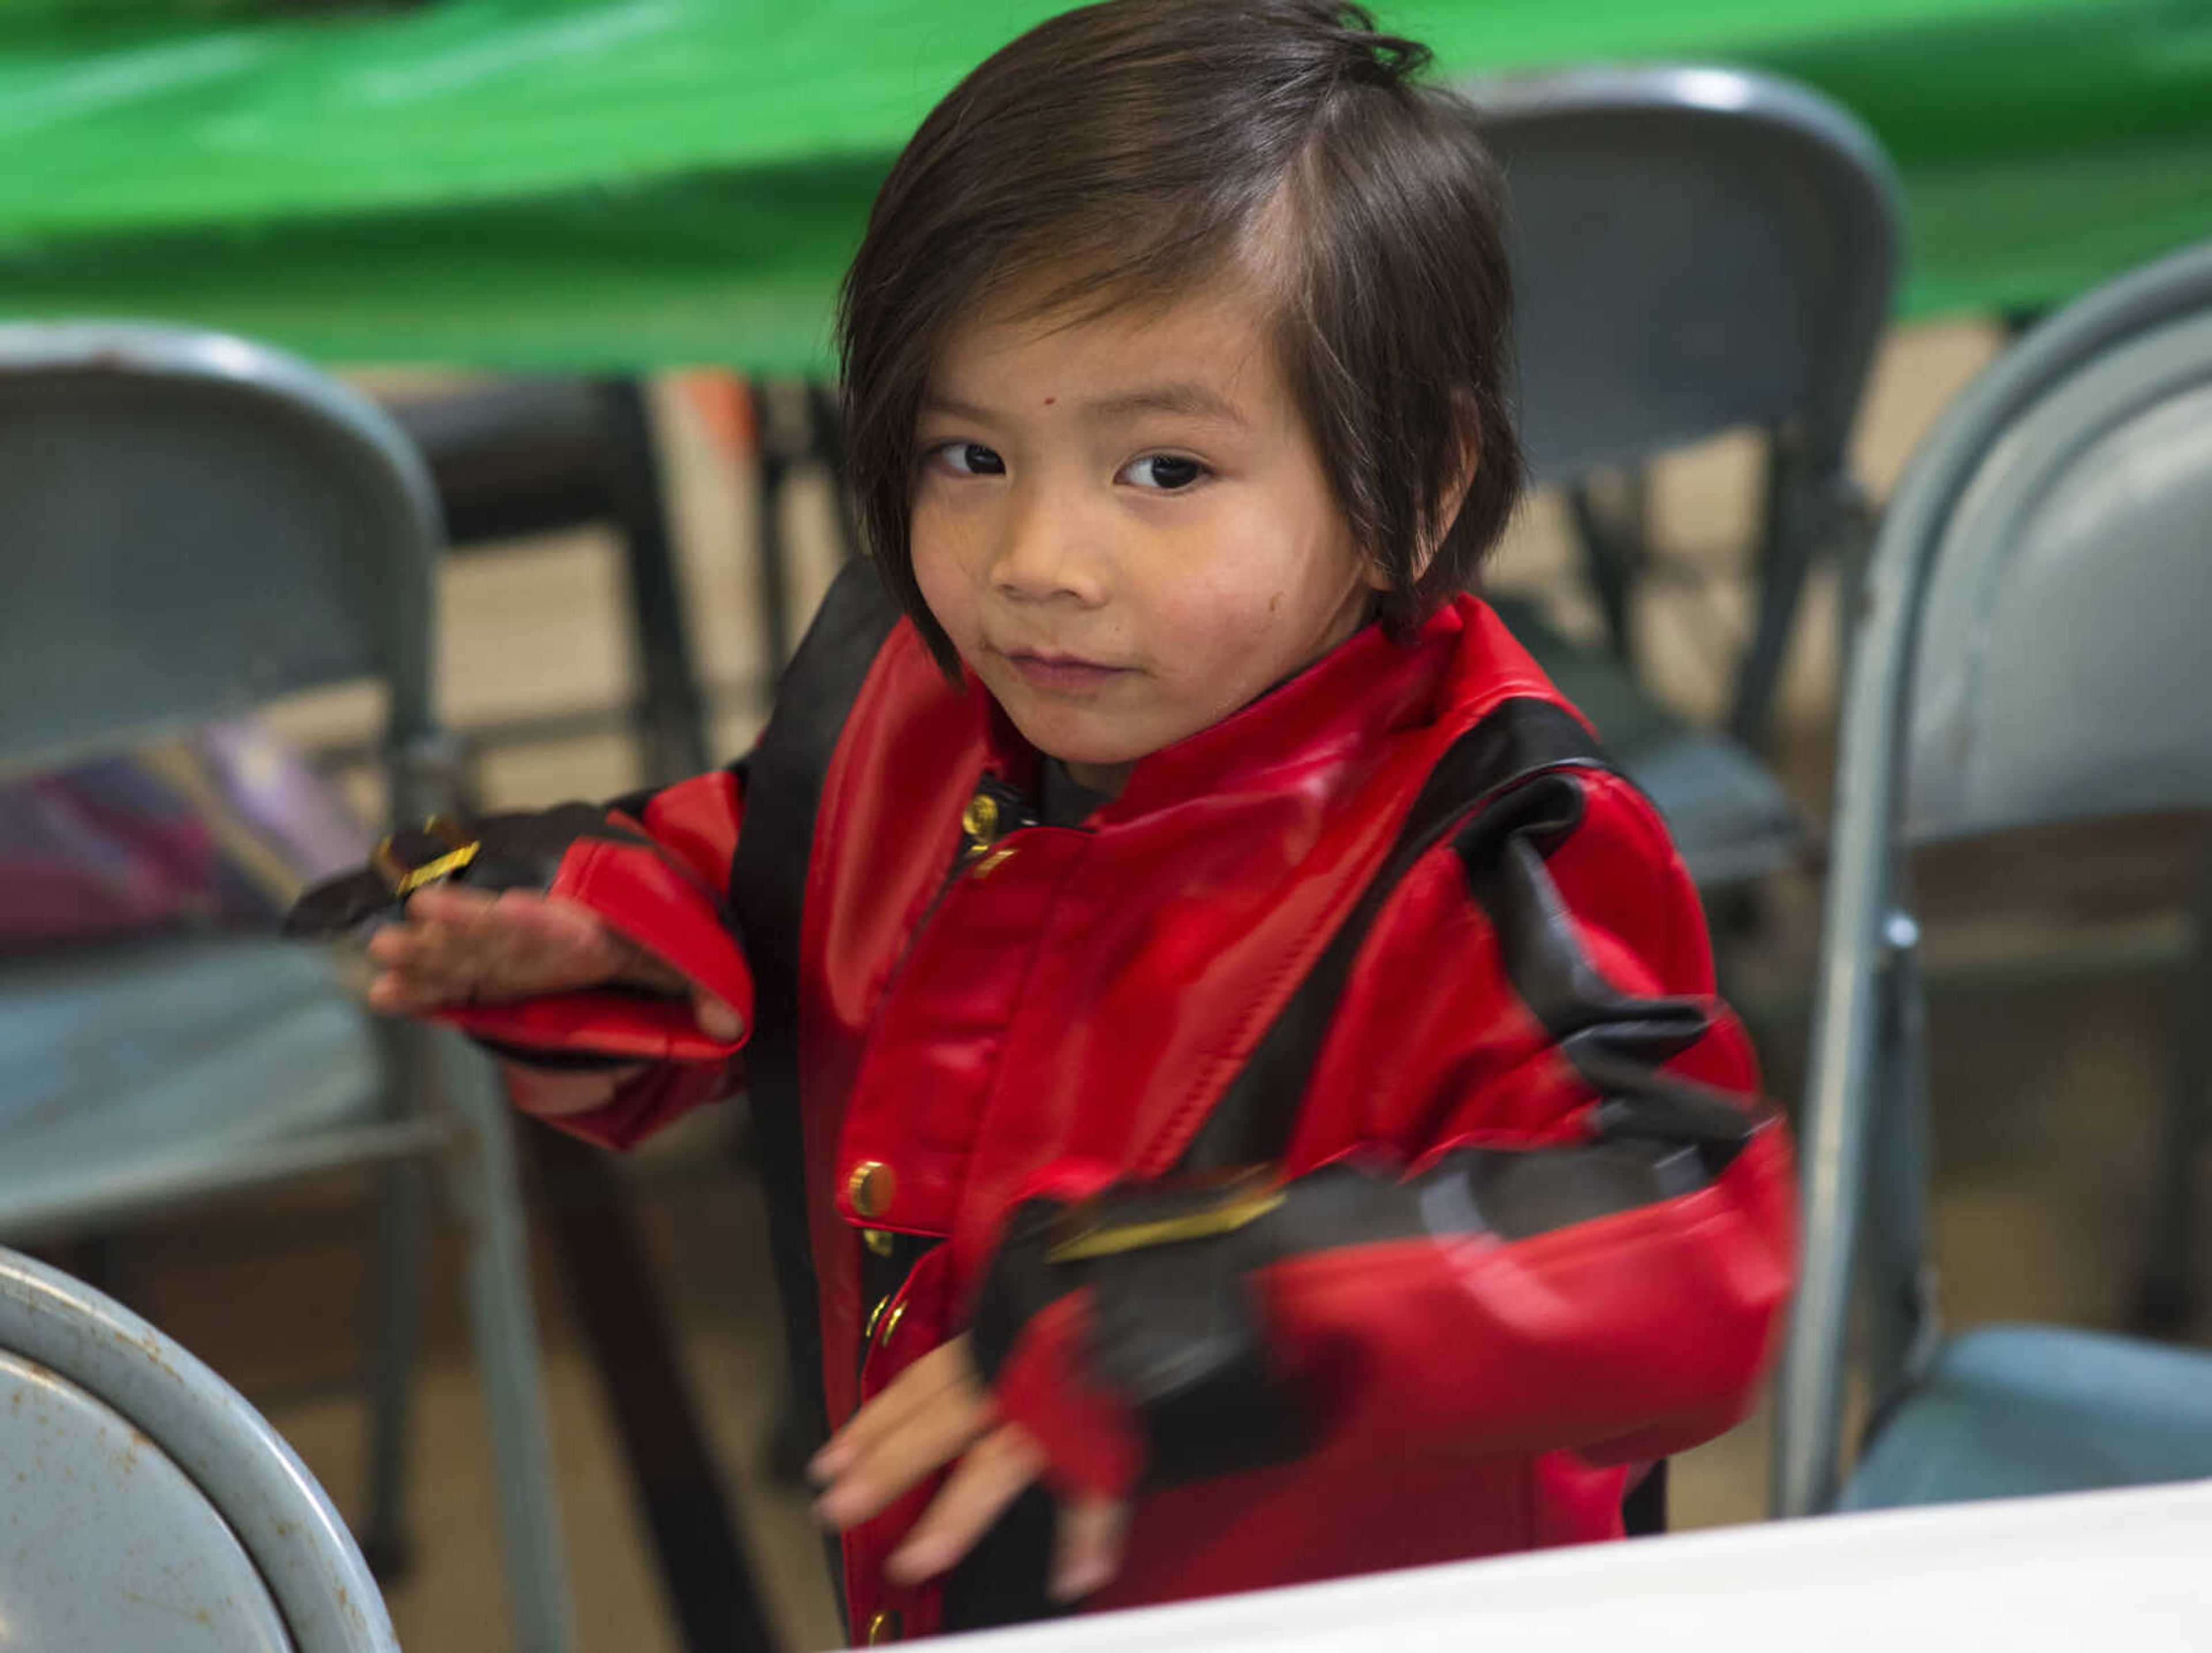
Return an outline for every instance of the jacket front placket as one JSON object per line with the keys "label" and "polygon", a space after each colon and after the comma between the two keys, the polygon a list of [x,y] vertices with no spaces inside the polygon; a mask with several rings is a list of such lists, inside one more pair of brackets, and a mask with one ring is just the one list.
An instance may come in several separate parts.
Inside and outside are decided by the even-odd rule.
{"label": "jacket front placket", "polygon": [[[1054,902],[1087,852],[1088,833],[1036,826],[1012,789],[987,776],[963,813],[962,854],[885,993],[880,1014],[862,1057],[836,1158],[836,1206],[863,1250],[899,1256],[919,1251],[919,1261],[894,1277],[880,1267],[862,1272],[885,1288],[865,1305],[858,1381],[863,1405],[942,1340],[963,1316],[963,1285],[952,1277],[951,1252],[938,1243],[952,1231],[980,1119],[996,1082],[1008,1028],[1020,1012]],[[845,1567],[855,1625],[864,1634],[880,1620],[908,1636],[936,1629],[938,1592],[882,1586],[881,1565],[939,1484],[935,1478],[845,1537]]]}

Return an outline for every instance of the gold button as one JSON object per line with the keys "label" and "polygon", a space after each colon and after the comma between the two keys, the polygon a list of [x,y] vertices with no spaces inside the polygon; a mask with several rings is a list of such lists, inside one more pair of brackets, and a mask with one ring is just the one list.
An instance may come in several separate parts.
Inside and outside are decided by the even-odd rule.
{"label": "gold button", "polygon": [[963,811],[962,821],[963,830],[968,837],[980,843],[988,843],[996,836],[1000,823],[1000,808],[997,799],[988,793],[979,793],[969,800]]}
{"label": "gold button", "polygon": [[990,851],[976,861],[971,870],[973,877],[978,879],[984,878],[1016,853],[1012,846],[1001,846]]}
{"label": "gold button", "polygon": [[892,1300],[891,1297],[887,1295],[876,1302],[867,1316],[864,1328],[864,1342],[872,1340],[875,1334],[878,1325]]}
{"label": "gold button", "polygon": [[893,1304],[884,1318],[880,1330],[880,1344],[886,1345],[895,1334],[906,1310],[908,1299],[901,1298]]}
{"label": "gold button", "polygon": [[890,1165],[868,1159],[855,1165],[848,1177],[848,1195],[854,1210],[865,1219],[884,1217],[890,1208],[896,1191],[896,1176]]}
{"label": "gold button", "polygon": [[878,1256],[890,1256],[894,1249],[894,1240],[892,1235],[884,1230],[870,1228],[861,1230],[861,1238],[867,1249]]}
{"label": "gold button", "polygon": [[874,1613],[867,1623],[865,1641],[866,1645],[878,1645],[898,1640],[902,1634],[902,1615],[895,1609],[888,1609]]}

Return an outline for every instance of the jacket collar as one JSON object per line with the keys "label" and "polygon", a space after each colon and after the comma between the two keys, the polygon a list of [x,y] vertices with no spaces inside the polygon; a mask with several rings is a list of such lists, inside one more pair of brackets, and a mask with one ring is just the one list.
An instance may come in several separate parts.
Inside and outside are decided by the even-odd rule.
{"label": "jacket collar", "polygon": [[[1188,801],[1249,791],[1272,791],[1288,784],[1334,785],[1378,748],[1376,736],[1431,721],[1464,665],[1459,659],[1471,635],[1496,629],[1485,605],[1471,596],[1446,605],[1407,642],[1393,641],[1378,623],[1369,623],[1322,658],[1222,720],[1139,760],[1120,796],[1091,817],[1097,826],[1114,825]],[[1034,794],[1042,759],[970,673],[967,686],[985,715],[991,769]]]}

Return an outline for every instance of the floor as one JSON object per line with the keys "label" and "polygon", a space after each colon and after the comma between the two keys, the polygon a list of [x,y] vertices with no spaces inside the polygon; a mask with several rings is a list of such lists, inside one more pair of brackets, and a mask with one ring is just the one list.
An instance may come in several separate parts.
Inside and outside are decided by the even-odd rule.
{"label": "floor", "polygon": [[[2112,1326],[2124,1320],[2150,1167],[2184,934],[2179,915],[2197,838],[2191,823],[2153,822],[2123,831],[2041,833],[1984,854],[1929,855],[1921,868],[1933,989],[1939,1232],[1948,1307],[1958,1323],[2029,1315]],[[362,1413],[345,1384],[360,1346],[366,1231],[356,1188],[337,1183],[173,1217],[142,1231],[118,1276],[138,1306],[239,1384],[295,1443],[344,1509],[358,1506]],[[757,1568],[789,1648],[825,1647],[837,1638],[804,1503],[764,1473],[779,1351],[740,1123],[726,1115],[696,1119],[623,1164],[723,1475],[739,1496]],[[441,655],[446,714],[463,728],[617,706],[630,684],[615,563],[604,538],[586,532],[457,559],[444,575]],[[416,1421],[416,1561],[387,1594],[410,1653],[479,1649],[505,1641],[493,1502],[449,1240],[439,1250]],[[538,1280],[567,1540],[585,1649],[658,1653],[678,1649],[589,1364],[580,1352],[562,1282],[540,1244]],[[1644,616],[1651,679],[1689,712],[1710,714],[1745,606],[1736,553],[1747,529],[1753,453],[1749,442],[1725,440],[1663,467],[1656,495],[1661,539],[1686,573],[1653,592]],[[762,714],[763,674],[743,532],[748,482],[677,380],[655,389],[672,462],[689,599],[723,752],[738,750]],[[1732,991],[1760,1042],[1773,1093],[1788,1103],[1801,1074],[1818,892],[1802,878],[1765,893],[1761,933],[1734,958]],[[2000,344],[1986,329],[1941,325],[1899,333],[1882,355],[1858,458],[1862,475],[1881,496],[1937,412]],[[482,775],[493,803],[518,805],[614,793],[635,780],[628,738],[611,729],[485,750]],[[1780,763],[1815,811],[1826,795],[1834,660],[1832,594],[1821,592],[1808,611],[1784,702]],[[1765,1437],[1757,1419],[1679,1462],[1674,1488],[1678,1526],[1755,1520],[1764,1500]],[[1524,514],[1492,576],[1497,586],[1544,592],[1565,624],[1588,628],[1593,617],[1573,599],[1559,511],[1540,499]],[[375,709],[362,696],[336,694],[285,708],[282,726],[313,743],[358,738]],[[798,490],[793,520],[806,562],[800,607],[826,577],[826,495],[817,479]]]}

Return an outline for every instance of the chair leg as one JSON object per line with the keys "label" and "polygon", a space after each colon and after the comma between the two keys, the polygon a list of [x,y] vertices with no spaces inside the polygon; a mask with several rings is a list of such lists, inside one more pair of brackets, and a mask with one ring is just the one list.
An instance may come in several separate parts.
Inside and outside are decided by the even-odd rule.
{"label": "chair leg", "polygon": [[1569,504],[1584,557],[1585,574],[1598,602],[1615,655],[1632,670],[1634,662],[1633,602],[1635,586],[1649,550],[1650,472],[1639,467],[1609,477],[1594,477],[1569,489]]}
{"label": "chair leg", "polygon": [[517,1647],[526,1653],[574,1653],[575,1632],[561,1542],[549,1427],[514,1150],[505,1103],[488,1061],[455,1036],[433,1035],[441,1091],[466,1129],[465,1146],[453,1164],[454,1202],[467,1233],[466,1295],[483,1393]]}
{"label": "chair leg", "polygon": [[1756,607],[1753,632],[1741,661],[1730,717],[1730,732],[1742,743],[1757,749],[1767,732],[1782,668],[1804,589],[1815,535],[1804,489],[1805,467],[1786,432],[1771,433],[1767,445],[1763,493],[1761,539],[1757,551]]}
{"label": "chair leg", "polygon": [[2148,1244],[2133,1305],[2133,1323],[2148,1333],[2171,1336],[2183,1330],[2192,1316],[2198,1296],[2192,1255],[2196,1228],[2196,1188],[2204,1152],[2212,1138],[2212,1030],[2206,1022],[2212,1011],[2212,824],[2206,825],[2199,845],[2192,915],[2192,952],[2181,986],[2176,1055],[2158,1160]]}
{"label": "chair leg", "polygon": [[1940,1310],[1928,1231],[1928,1151],[1925,1000],[1919,967],[1917,926],[1909,915],[1899,909],[1887,921],[1889,956],[1881,979],[1883,1000],[1874,1102],[1876,1120],[1867,1170],[1866,1222],[1862,1234],[1863,1267],[1868,1284],[1869,1369],[1876,1408],[1923,1376],[1940,1333]]}
{"label": "chair leg", "polygon": [[841,406],[835,386],[814,381],[809,386],[811,452],[827,473],[833,497],[833,524],[840,563],[859,555],[859,542],[852,498]]}
{"label": "chair leg", "polygon": [[703,772],[711,767],[698,679],[684,623],[682,597],[665,502],[663,480],[642,384],[623,379],[599,386],[611,445],[610,483],[624,545],[643,699],[641,726],[647,783],[659,787]]}
{"label": "chair leg", "polygon": [[[789,538],[785,516],[793,471],[821,459],[819,416],[827,410],[822,400],[804,383],[781,382],[757,386],[758,444],[754,530],[762,642],[771,690],[791,656],[795,641],[790,610],[793,586]],[[842,439],[837,440],[838,463],[832,466],[832,481],[842,512],[846,495],[838,468],[842,466]]]}
{"label": "chair leg", "polygon": [[422,1168],[415,1163],[386,1166],[377,1176],[371,1283],[371,1325],[368,1381],[369,1412],[368,1490],[361,1545],[365,1558],[380,1581],[388,1583],[405,1571],[412,1559],[407,1518],[407,1471],[425,1217]]}
{"label": "chair leg", "polygon": [[792,653],[793,644],[788,609],[791,580],[787,540],[782,517],[789,466],[784,457],[763,447],[759,459],[755,501],[757,598],[761,622],[761,641],[770,694]]}
{"label": "chair leg", "polygon": [[679,1346],[655,1288],[637,1223],[605,1153],[553,1132],[538,1131],[527,1141],[582,1332],[588,1343],[650,1534],[665,1594],[681,1629],[683,1645],[695,1653],[771,1653],[777,1645],[748,1556],[749,1549],[682,1368]]}

